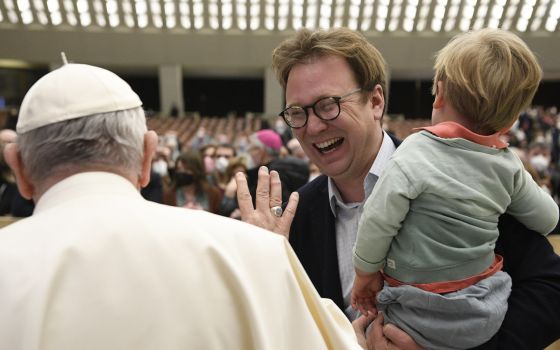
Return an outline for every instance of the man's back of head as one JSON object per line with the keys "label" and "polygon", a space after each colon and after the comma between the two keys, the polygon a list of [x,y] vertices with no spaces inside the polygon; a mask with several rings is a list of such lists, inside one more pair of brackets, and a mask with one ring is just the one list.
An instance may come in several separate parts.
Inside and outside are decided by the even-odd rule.
{"label": "man's back of head", "polygon": [[[37,197],[55,182],[75,173],[87,171],[102,170],[118,173],[132,179],[141,176],[144,150],[144,137],[147,131],[142,103],[136,94],[126,82],[113,73],[102,68],[81,64],[67,64],[46,75],[34,84],[23,100],[16,129],[18,133],[17,148],[12,148],[7,152],[13,154],[19,153],[20,157],[7,157],[24,187],[28,181],[34,190],[31,194],[24,190],[22,194],[27,197]],[[18,167],[26,171],[17,171]]]}

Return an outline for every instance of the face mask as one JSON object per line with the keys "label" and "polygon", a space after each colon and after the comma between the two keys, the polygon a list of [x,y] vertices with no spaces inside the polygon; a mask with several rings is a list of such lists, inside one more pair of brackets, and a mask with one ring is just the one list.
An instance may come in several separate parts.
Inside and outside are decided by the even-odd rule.
{"label": "face mask", "polygon": [[229,164],[229,160],[227,158],[223,157],[219,157],[215,162],[215,167],[217,171],[223,174]]}
{"label": "face mask", "polygon": [[187,173],[181,172],[177,172],[175,175],[175,182],[177,187],[187,186],[193,183],[194,179],[193,175]]}
{"label": "face mask", "polygon": [[168,169],[167,162],[164,160],[162,159],[157,161],[152,164],[152,170],[156,173],[163,177],[168,175]]}
{"label": "face mask", "polygon": [[283,121],[279,120],[275,123],[275,130],[278,134],[282,135],[286,130],[287,126],[286,125]]}
{"label": "face mask", "polygon": [[530,159],[530,163],[536,171],[541,172],[543,172],[547,170],[549,165],[549,159],[544,156],[540,154],[535,156],[534,156]]}
{"label": "face mask", "polygon": [[246,162],[247,169],[252,169],[256,167],[257,166],[252,156],[248,154],[246,156],[245,154]]}

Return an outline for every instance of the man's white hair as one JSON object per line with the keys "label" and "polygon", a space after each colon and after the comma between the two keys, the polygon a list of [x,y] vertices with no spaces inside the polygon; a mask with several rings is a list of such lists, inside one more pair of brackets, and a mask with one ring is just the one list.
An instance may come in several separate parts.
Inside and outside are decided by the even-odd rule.
{"label": "man's white hair", "polygon": [[130,109],[96,114],[47,125],[18,135],[17,141],[26,173],[30,180],[35,183],[65,170],[78,168],[90,169],[96,166],[100,166],[134,172],[140,176],[143,153],[144,136],[147,131],[144,110],[140,107]]}

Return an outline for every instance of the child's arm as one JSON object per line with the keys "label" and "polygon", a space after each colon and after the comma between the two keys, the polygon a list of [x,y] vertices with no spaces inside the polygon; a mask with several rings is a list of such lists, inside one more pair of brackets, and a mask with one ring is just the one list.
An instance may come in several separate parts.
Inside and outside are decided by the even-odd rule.
{"label": "child's arm", "polygon": [[362,314],[367,315],[369,311],[377,315],[377,310],[375,304],[377,294],[383,287],[383,278],[380,272],[368,273],[356,269],[356,276],[354,282],[351,298],[351,304],[354,309],[359,310]]}
{"label": "child's arm", "polygon": [[390,160],[377,182],[374,189],[364,205],[364,210],[359,224],[356,242],[353,254],[353,262],[355,267],[364,272],[371,273],[379,271],[383,266],[393,238],[398,232],[404,219],[408,212],[411,199],[415,198],[418,194],[403,171],[395,161]]}
{"label": "child's arm", "polygon": [[528,228],[545,235],[551,232],[557,225],[559,218],[559,208],[550,195],[540,188],[540,186],[535,182],[527,171],[524,170],[519,172],[516,182],[516,190],[512,196],[512,201],[508,207],[507,213],[513,216]]}

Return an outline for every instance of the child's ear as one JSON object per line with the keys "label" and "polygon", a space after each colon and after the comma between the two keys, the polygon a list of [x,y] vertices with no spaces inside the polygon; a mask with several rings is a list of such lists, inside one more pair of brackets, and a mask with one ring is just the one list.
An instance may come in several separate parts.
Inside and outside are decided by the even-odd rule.
{"label": "child's ear", "polygon": [[443,107],[445,103],[443,86],[443,82],[438,80],[436,90],[436,94],[434,98],[433,107],[434,109],[438,109]]}

